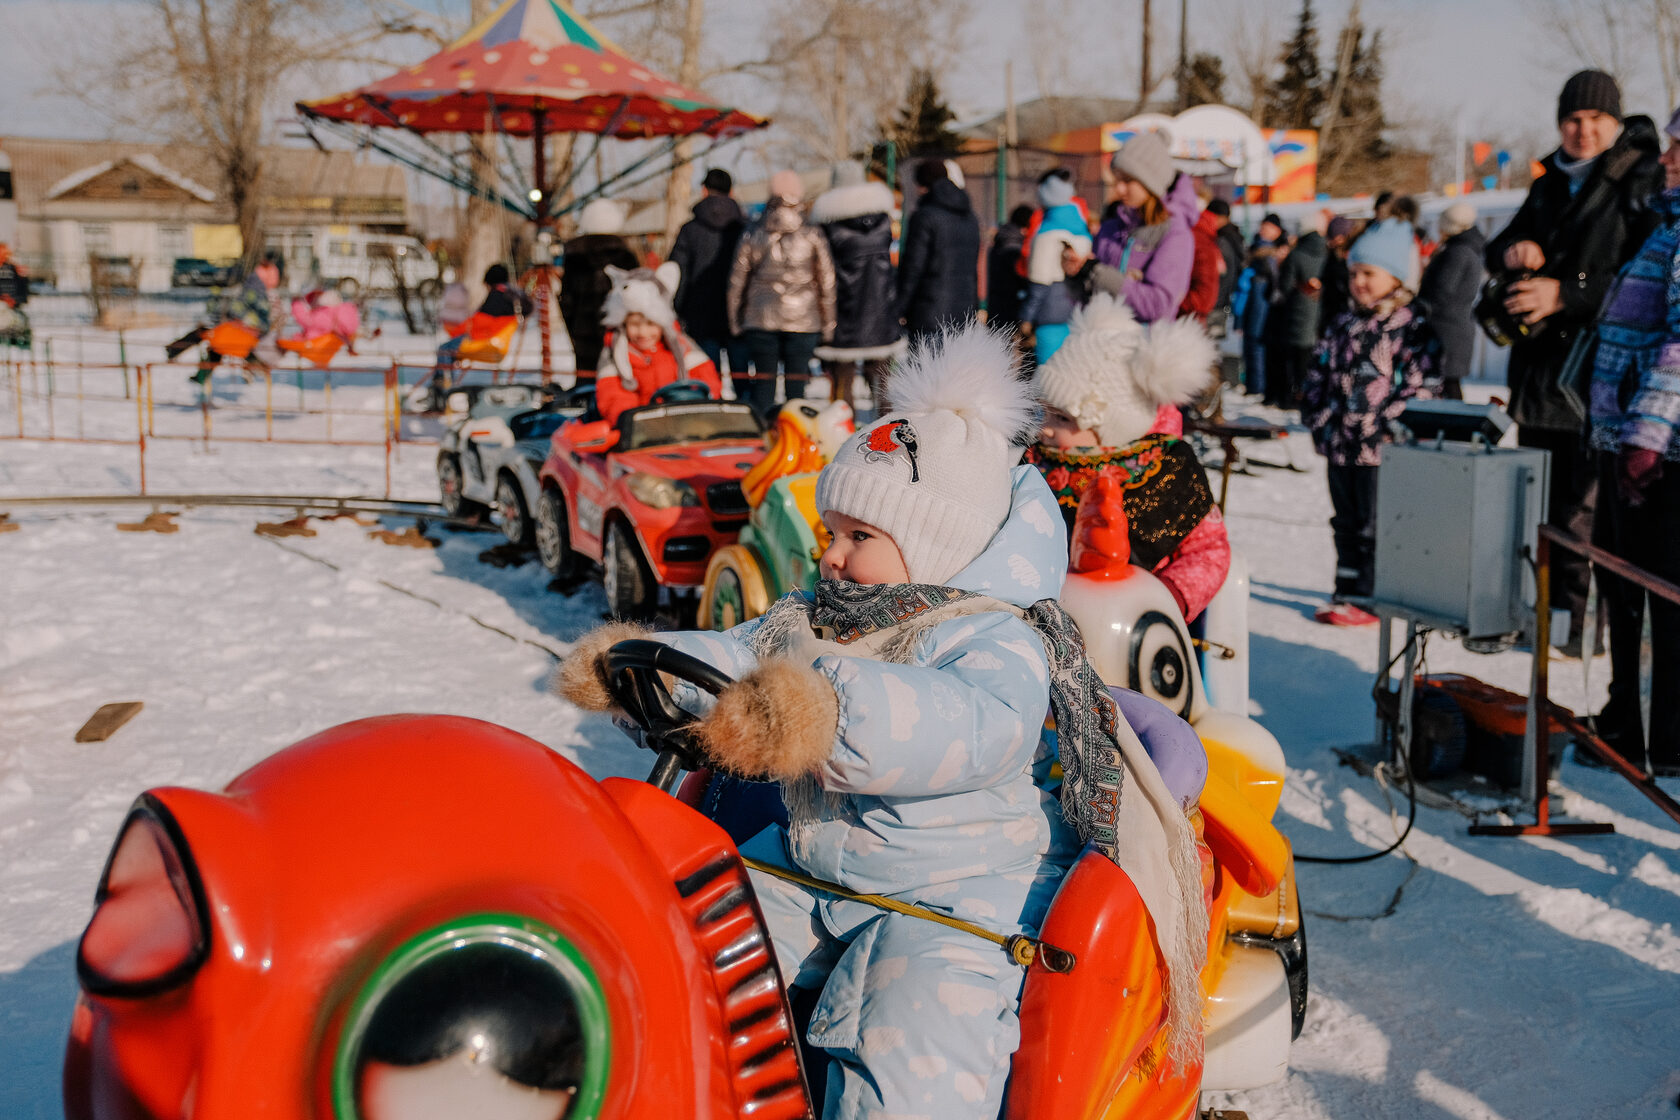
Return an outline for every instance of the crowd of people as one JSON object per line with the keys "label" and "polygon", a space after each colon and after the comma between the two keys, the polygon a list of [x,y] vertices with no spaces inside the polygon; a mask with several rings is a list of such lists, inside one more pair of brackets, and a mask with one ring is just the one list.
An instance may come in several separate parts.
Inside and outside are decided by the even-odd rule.
{"label": "crowd of people", "polygon": [[[1337,571],[1325,623],[1371,623],[1378,471],[1400,415],[1415,398],[1462,396],[1479,317],[1501,315],[1520,338],[1510,355],[1510,403],[1522,444],[1551,452],[1551,519],[1668,580],[1680,579],[1680,320],[1680,110],[1659,161],[1654,125],[1623,114],[1614,80],[1590,70],[1567,81],[1556,106],[1560,143],[1515,219],[1488,243],[1468,201],[1446,208],[1430,241],[1410,197],[1380,197],[1366,222],[1321,212],[1292,236],[1272,213],[1245,247],[1224,203],[1201,195],[1155,133],[1130,138],[1110,160],[1109,206],[1094,222],[1065,171],[1048,171],[980,257],[977,219],[940,161],[923,162],[896,272],[890,263],[890,196],[845,167],[805,222],[797,177],[777,175],[765,216],[739,236],[725,305],[731,336],[745,337],[756,368],[781,367],[793,397],[821,344],[826,369],[861,363],[890,412],[850,439],[820,476],[814,500],[831,535],[814,596],[793,595],[729,633],[660,636],[737,678],[698,719],[696,738],[729,774],[782,781],[786,815],[773,858],[849,889],[919,898],[940,883],[955,914],[1032,930],[1077,844],[1101,841],[1083,812],[1106,792],[1072,785],[1126,720],[1096,697],[1077,638],[1069,646],[1055,599],[1068,563],[1051,509],[1076,530],[1104,488],[1148,494],[1125,509],[1132,558],[1162,579],[1187,620],[1201,613],[1225,577],[1230,545],[1177,411],[1221,375],[1207,326],[1230,322],[1242,335],[1241,388],[1279,410],[1296,410],[1326,464]],[[947,932],[758,873],[754,880],[779,958],[793,985],[821,992],[808,1040],[831,1058],[824,1114],[994,1115],[1018,1035],[1014,976],[952,943]],[[1655,675],[1646,730],[1637,677],[1645,591],[1602,571],[1614,677],[1596,732],[1638,766],[1680,775],[1680,607],[1650,596]],[[562,670],[563,693],[584,707],[610,708],[604,652],[633,632],[618,624],[581,639]],[[1044,740],[1029,765],[1023,752],[1047,707],[1056,718],[1066,814],[1047,810]],[[1187,925],[1157,920],[1165,953],[1202,933],[1186,890]],[[1584,567],[1562,579],[1580,642]],[[993,333],[973,326],[982,269]],[[1478,308],[1484,269],[1500,279],[1494,308]],[[1163,815],[1157,856],[1178,843]],[[892,365],[900,335],[910,339],[909,359]],[[852,648],[811,638],[852,635]]]}
{"label": "crowd of people", "polygon": [[[792,170],[773,174],[763,211],[749,220],[722,168],[706,172],[703,196],[655,271],[625,241],[620,203],[592,201],[565,248],[559,302],[581,376],[597,375],[602,399],[628,408],[673,379],[697,379],[719,394],[726,368],[736,396],[768,415],[779,399],[803,397],[818,362],[833,398],[861,405],[860,376],[877,411],[891,400],[890,377],[907,356],[980,316],[1015,340],[1026,376],[1038,376],[1048,417],[1032,454],[1069,518],[1096,473],[1125,469],[1150,439],[1176,454],[1185,406],[1229,378],[1235,390],[1300,419],[1327,465],[1336,566],[1333,596],[1317,617],[1328,624],[1372,625],[1377,472],[1396,419],[1415,398],[1462,398],[1482,319],[1500,314],[1513,332],[1507,400],[1521,445],[1550,452],[1549,521],[1671,580],[1680,579],[1680,467],[1680,358],[1670,333],[1668,281],[1679,205],[1668,192],[1680,181],[1649,117],[1624,117],[1615,79],[1585,70],[1567,81],[1557,103],[1558,142],[1513,220],[1489,240],[1469,199],[1447,206],[1427,230],[1413,197],[1382,193],[1367,216],[1318,211],[1292,232],[1278,213],[1264,213],[1247,243],[1229,204],[1176,166],[1162,134],[1132,136],[1107,161],[1105,206],[1094,214],[1066,168],[1049,169],[982,250],[981,226],[955,163],[932,157],[914,165],[909,200],[853,162],[833,167],[828,188],[807,206],[805,180]],[[1612,699],[1596,723],[1606,741],[1665,770],[1680,768],[1680,698],[1665,690],[1643,719],[1636,682],[1646,596],[1640,588],[1599,571],[1613,667]],[[1228,554],[1218,513],[1183,495],[1154,559],[1189,619],[1200,613]],[[1588,563],[1565,552],[1557,559],[1557,601],[1570,611],[1564,654],[1597,648],[1600,635],[1587,632]],[[262,335],[283,261],[261,262],[226,308]],[[1651,598],[1657,672],[1680,680],[1680,608]],[[477,315],[503,322],[531,308],[499,264],[484,278],[488,294]],[[1206,340],[1237,333],[1241,360],[1228,374]],[[1484,297],[1486,275],[1500,280],[1497,308]],[[440,370],[455,359],[451,343],[439,352]],[[1161,348],[1196,357],[1174,363]]]}

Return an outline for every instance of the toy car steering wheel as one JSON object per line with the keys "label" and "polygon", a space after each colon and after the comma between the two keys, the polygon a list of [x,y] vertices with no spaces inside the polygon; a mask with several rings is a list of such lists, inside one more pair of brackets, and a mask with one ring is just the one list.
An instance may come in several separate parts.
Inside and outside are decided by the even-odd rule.
{"label": "toy car steering wheel", "polygon": [[609,692],[632,721],[642,728],[648,744],[660,754],[648,781],[668,791],[679,770],[696,770],[710,765],[688,732],[697,718],[676,704],[660,674],[667,673],[715,695],[734,683],[733,679],[703,661],[666,644],[649,639],[631,639],[614,644],[607,652],[605,662]]}
{"label": "toy car steering wheel", "polygon": [[665,385],[656,391],[650,399],[650,404],[684,403],[711,400],[710,388],[703,382],[695,380],[682,380]]}

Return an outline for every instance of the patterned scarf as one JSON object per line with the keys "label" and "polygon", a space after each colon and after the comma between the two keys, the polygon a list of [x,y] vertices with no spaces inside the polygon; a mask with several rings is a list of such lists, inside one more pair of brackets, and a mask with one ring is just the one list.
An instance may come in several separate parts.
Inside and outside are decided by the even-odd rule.
{"label": "patterned scarf", "polygon": [[953,616],[1002,610],[1028,622],[1043,643],[1049,660],[1051,713],[1054,717],[1063,776],[1061,797],[1064,815],[1083,843],[1096,843],[1111,859],[1117,858],[1117,824],[1125,766],[1117,737],[1117,710],[1110,694],[1088,659],[1079,629],[1057,600],[1043,599],[1024,610],[984,595],[948,587],[912,584],[863,585],[842,581],[818,580],[814,604],[792,595],[775,603],[754,639],[761,655],[781,646],[790,636],[790,629],[803,621],[818,637],[888,662],[908,663],[918,640],[930,627]]}
{"label": "patterned scarf", "polygon": [[1080,498],[1101,472],[1117,472],[1122,483],[1122,500],[1127,519],[1133,562],[1151,570],[1170,555],[1215,505],[1203,471],[1188,442],[1162,434],[1154,434],[1123,447],[1063,451],[1037,444],[1028,450],[1025,461],[1039,468],[1068,518],[1077,509]]}

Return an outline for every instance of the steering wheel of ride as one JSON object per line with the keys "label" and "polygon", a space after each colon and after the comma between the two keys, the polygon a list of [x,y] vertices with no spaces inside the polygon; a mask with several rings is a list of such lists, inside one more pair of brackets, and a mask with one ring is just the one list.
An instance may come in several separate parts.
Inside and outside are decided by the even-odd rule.
{"label": "steering wheel of ride", "polygon": [[686,380],[669,383],[657,390],[650,398],[650,404],[684,403],[711,400],[710,388],[703,382]]}
{"label": "steering wheel of ride", "polygon": [[[663,643],[649,639],[630,639],[611,646],[605,657],[608,690],[627,716],[643,730],[649,745],[660,752],[661,760],[654,773],[679,767],[689,771],[711,765],[687,733],[697,718],[677,705],[660,674],[666,674],[717,695],[735,681],[703,661]],[[654,784],[664,784],[650,777]]]}

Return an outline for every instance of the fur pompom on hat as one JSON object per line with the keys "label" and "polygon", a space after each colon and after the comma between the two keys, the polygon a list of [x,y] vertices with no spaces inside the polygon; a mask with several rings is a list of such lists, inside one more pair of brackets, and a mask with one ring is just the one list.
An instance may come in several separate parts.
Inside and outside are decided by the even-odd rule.
{"label": "fur pompom on hat", "polygon": [[1146,330],[1122,300],[1100,292],[1071,317],[1069,337],[1037,374],[1034,385],[1044,403],[1072,416],[1083,428],[1095,430],[1103,446],[1123,447],[1148,434],[1160,405],[1187,403],[1209,384],[1216,353],[1214,345],[1194,320],[1163,321]]}
{"label": "fur pompom on hat", "polygon": [[622,230],[627,216],[627,207],[621,202],[604,198],[597,198],[584,206],[579,214],[579,235],[617,234]]}
{"label": "fur pompom on hat", "polygon": [[912,583],[943,585],[980,555],[1009,514],[1012,488],[1011,472],[1036,411],[1028,385],[1019,378],[1017,360],[1007,336],[978,325],[946,332],[912,351],[904,366],[890,377],[884,389],[891,411],[850,437],[819,476],[816,495],[817,510],[852,516],[887,533],[900,549]]}

